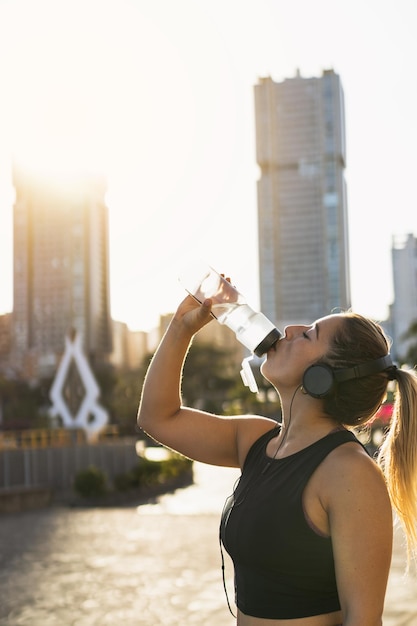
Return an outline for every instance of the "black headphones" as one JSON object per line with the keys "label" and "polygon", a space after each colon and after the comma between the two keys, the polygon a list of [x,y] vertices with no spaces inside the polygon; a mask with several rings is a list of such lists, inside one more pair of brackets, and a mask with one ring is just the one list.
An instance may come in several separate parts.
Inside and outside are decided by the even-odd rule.
{"label": "black headphones", "polygon": [[335,384],[352,379],[365,377],[369,375],[381,372],[390,368],[395,367],[389,354],[384,357],[348,368],[340,369],[333,369],[326,364],[312,364],[304,373],[303,378],[302,387],[306,393],[315,398],[323,398],[332,390]]}

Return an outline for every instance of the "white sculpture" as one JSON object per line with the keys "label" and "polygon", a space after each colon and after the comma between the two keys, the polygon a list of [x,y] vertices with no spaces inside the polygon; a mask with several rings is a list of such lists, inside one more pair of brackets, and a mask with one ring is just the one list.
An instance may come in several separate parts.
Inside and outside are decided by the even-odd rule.
{"label": "white sculpture", "polygon": [[[85,430],[89,442],[96,439],[99,432],[108,422],[108,412],[97,403],[100,391],[87,359],[83,353],[81,343],[81,336],[75,333],[72,338],[66,336],[65,343],[65,351],[59,366],[49,395],[53,405],[49,412],[52,417],[60,416],[66,428],[81,428]],[[85,394],[75,415],[73,415],[63,395],[66,382],[72,363],[76,366],[85,390]]]}

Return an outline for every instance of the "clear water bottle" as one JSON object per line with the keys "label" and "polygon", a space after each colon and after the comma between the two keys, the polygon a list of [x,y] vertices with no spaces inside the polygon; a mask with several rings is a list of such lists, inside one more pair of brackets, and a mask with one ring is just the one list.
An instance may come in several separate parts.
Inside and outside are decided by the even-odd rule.
{"label": "clear water bottle", "polygon": [[276,341],[281,337],[281,333],[265,315],[252,309],[247,303],[243,295],[237,291],[235,287],[210,266],[199,262],[195,262],[183,271],[180,277],[180,281],[191,296],[201,303],[209,297],[212,301],[212,313],[219,323],[226,325],[235,333],[236,337],[241,343],[258,357],[263,356]]}

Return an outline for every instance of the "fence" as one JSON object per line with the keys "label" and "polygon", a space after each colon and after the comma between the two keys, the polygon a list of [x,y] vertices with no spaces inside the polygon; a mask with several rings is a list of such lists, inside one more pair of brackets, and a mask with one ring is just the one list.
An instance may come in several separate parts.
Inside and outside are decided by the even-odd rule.
{"label": "fence", "polygon": [[117,475],[125,473],[134,467],[138,461],[135,444],[136,440],[132,438],[127,438],[115,441],[92,444],[79,444],[71,446],[60,447],[6,449],[0,450],[0,489],[27,489],[43,487],[58,491],[66,491],[71,489],[75,475],[80,471],[92,465],[102,470],[110,481]]}

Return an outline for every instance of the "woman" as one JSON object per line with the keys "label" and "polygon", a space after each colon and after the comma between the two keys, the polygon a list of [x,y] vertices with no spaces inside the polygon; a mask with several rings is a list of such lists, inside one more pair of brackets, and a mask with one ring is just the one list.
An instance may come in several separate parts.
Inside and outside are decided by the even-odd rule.
{"label": "woman", "polygon": [[[282,408],[282,425],[260,416],[222,417],[182,406],[180,385],[183,363],[194,334],[211,320],[211,301],[207,300],[201,306],[189,295],[180,305],[152,360],[145,380],[138,416],[139,426],[156,440],[192,459],[209,464],[242,468],[242,476],[223,513],[221,529],[222,542],[234,561],[238,626],[380,626],[392,549],[392,503],[405,524],[410,550],[416,543],[415,526],[417,502],[417,415],[417,381],[411,372],[396,370],[388,356],[388,343],[380,327],[365,318],[349,313],[324,317],[311,326],[288,326],[283,337],[269,351],[261,369],[263,376],[278,390]],[[388,381],[394,377],[398,382],[397,405],[390,432],[381,451],[380,461],[387,478],[348,429],[366,423],[385,399]],[[368,362],[378,363],[377,373],[337,382],[326,392],[310,390],[305,373],[318,365],[336,372]]]}

